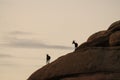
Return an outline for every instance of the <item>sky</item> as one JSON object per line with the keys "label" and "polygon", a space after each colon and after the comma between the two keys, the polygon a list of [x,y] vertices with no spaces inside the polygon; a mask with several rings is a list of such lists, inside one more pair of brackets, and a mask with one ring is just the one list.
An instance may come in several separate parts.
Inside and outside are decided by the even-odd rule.
{"label": "sky", "polygon": [[74,50],[74,46],[72,45],[72,41],[75,40],[79,45],[87,40],[88,37],[94,33],[102,30],[106,30],[112,23],[120,19],[120,0],[0,0],[0,80],[24,80],[28,78],[34,71],[45,65],[45,60],[46,54],[50,54],[51,58],[52,56],[52,61],[53,61],[59,57],[71,52]]}

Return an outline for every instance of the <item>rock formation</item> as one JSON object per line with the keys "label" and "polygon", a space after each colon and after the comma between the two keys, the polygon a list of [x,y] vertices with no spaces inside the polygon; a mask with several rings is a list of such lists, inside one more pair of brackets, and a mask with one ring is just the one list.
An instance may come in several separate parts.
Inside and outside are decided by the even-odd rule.
{"label": "rock formation", "polygon": [[53,62],[47,65],[46,65],[32,74],[28,79],[29,80],[120,80],[120,21],[116,21],[118,22],[114,22],[108,29],[109,30],[101,31],[99,32],[94,34],[88,38],[87,42],[84,43],[79,46],[75,51],[63,56],[59,58]]}
{"label": "rock formation", "polygon": [[93,40],[98,38],[104,36],[104,35],[106,31],[100,31],[92,35],[88,38],[87,42],[89,42],[93,41]]}
{"label": "rock formation", "polygon": [[110,46],[119,46],[120,44],[120,31],[118,31],[114,32],[113,34],[111,34],[109,38],[109,42]]}

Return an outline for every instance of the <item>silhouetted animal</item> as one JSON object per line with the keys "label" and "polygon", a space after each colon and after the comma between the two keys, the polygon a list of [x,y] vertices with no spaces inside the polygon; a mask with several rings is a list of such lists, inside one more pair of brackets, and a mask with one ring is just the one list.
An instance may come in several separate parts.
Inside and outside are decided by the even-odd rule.
{"label": "silhouetted animal", "polygon": [[46,58],[46,64],[50,63],[50,60],[51,58],[47,53]]}
{"label": "silhouetted animal", "polygon": [[78,46],[78,43],[77,43],[73,40],[72,44],[76,45],[75,46],[75,50]]}

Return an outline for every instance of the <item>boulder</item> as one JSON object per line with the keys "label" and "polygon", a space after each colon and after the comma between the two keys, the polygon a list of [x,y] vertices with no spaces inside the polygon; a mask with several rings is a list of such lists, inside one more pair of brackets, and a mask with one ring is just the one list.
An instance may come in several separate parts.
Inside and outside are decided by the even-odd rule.
{"label": "boulder", "polygon": [[119,30],[120,28],[120,20],[117,21],[111,24],[109,28],[107,29],[109,30],[113,30],[114,29]]}
{"label": "boulder", "polygon": [[[112,38],[109,38],[112,34],[118,31],[120,31],[120,20],[118,21],[117,21],[111,24],[109,28],[107,30],[101,31],[98,32],[92,35],[88,38],[87,42],[85,42],[78,47],[78,48],[87,47],[110,47],[111,45],[111,40],[108,40]],[[80,49],[75,49],[78,50]],[[119,40],[118,38],[117,42],[118,40]],[[117,38],[116,37],[116,39],[117,39]],[[118,44],[119,43],[117,43],[117,44]],[[113,44],[113,46],[114,46],[114,45]]]}
{"label": "boulder", "polygon": [[104,30],[105,31],[100,31],[92,35],[88,38],[87,42],[90,42],[100,37],[104,36],[104,35],[106,31]]}
{"label": "boulder", "polygon": [[120,46],[120,31],[116,31],[118,32],[114,32],[114,33],[110,35],[109,42],[110,46]]}
{"label": "boulder", "polygon": [[50,64],[46,65],[32,74],[28,79],[29,80],[120,80],[120,47],[111,47],[113,48],[105,47],[106,48],[100,47],[89,48],[91,47],[87,48],[84,48],[78,51],[71,53],[68,54],[59,58]]}

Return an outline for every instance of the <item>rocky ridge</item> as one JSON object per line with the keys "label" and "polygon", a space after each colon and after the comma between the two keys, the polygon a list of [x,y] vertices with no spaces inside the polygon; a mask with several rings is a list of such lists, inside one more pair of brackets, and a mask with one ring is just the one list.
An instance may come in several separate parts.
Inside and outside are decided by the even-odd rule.
{"label": "rocky ridge", "polygon": [[46,65],[35,72],[27,79],[30,80],[120,80],[120,21],[117,21],[110,25],[110,27],[106,30],[98,32],[90,36],[87,41],[79,46],[75,51],[63,56],[59,58],[53,62],[47,65]]}

